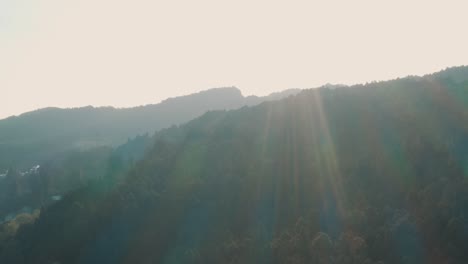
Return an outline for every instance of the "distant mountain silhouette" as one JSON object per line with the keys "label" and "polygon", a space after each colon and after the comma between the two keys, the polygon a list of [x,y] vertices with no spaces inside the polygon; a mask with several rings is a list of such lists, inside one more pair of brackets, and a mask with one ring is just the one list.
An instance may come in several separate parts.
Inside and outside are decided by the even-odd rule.
{"label": "distant mountain silhouette", "polygon": [[[109,167],[96,166],[94,161],[106,159],[107,149],[68,156],[66,166],[45,168],[33,179],[42,179],[46,186],[59,186],[61,177],[50,177],[54,170],[65,171],[71,175],[67,180],[88,175],[96,181],[63,196],[61,200],[42,207],[40,213],[22,213],[0,225],[0,263],[28,264],[33,263],[255,263],[269,264],[294,263],[376,264],[389,263],[468,263],[468,67],[460,67],[421,77],[410,77],[343,88],[329,87],[306,90],[284,99],[231,111],[211,111],[183,125],[161,130],[152,137],[151,147],[126,171],[122,172],[118,159],[113,159]],[[4,180],[12,186],[0,194],[20,196],[27,191],[20,182],[22,176],[9,171]],[[117,151],[123,154],[140,153],[139,149],[147,144],[144,137],[131,140]]]}
{"label": "distant mountain silhouette", "polygon": [[239,89],[232,87],[212,89],[189,95],[167,99],[160,103],[130,108],[96,107],[91,106],[67,109],[53,108],[47,108],[0,120],[0,174],[10,166],[26,168],[39,163],[53,156],[71,149],[87,149],[100,146],[115,146],[124,143],[128,138],[147,133],[153,133],[160,129],[184,123],[201,115],[209,110],[227,110],[239,108],[248,105],[254,105],[264,101],[280,99],[286,96],[297,93],[298,89],[289,90],[263,97],[250,96],[244,97]]}

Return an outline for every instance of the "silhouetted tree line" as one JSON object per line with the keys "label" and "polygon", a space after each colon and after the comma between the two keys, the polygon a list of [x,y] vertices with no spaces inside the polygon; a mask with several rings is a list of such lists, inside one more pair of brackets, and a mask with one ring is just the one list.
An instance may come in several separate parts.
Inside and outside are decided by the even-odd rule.
{"label": "silhouetted tree line", "polygon": [[38,219],[22,225],[11,235],[0,241],[0,263],[324,263],[373,263],[467,263],[468,256],[468,68],[455,68],[433,75],[333,89],[326,88],[306,91],[286,99],[231,111],[212,111],[182,126],[163,130],[155,135],[153,145],[122,179],[109,184],[104,180],[99,180],[68,195],[61,201],[42,209]]}

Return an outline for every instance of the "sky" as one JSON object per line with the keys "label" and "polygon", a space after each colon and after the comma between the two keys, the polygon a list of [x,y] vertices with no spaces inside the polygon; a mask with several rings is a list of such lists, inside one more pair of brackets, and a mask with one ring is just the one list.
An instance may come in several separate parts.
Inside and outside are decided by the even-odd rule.
{"label": "sky", "polygon": [[313,88],[327,83],[342,84],[353,84],[435,72],[448,67],[468,64],[468,0],[394,0],[390,1],[376,0],[311,0],[307,1],[243,0],[228,1],[222,0],[170,0],[166,1],[134,0],[0,0],[0,118],[48,106],[75,107],[88,105],[126,107],[158,102],[164,99],[217,87],[236,86],[246,95],[263,95],[290,88]]}

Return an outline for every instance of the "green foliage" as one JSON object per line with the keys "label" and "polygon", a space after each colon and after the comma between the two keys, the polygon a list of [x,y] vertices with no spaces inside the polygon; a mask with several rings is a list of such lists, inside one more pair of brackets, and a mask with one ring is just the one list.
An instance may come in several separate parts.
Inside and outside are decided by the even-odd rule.
{"label": "green foliage", "polygon": [[36,210],[30,214],[26,213],[19,214],[13,219],[2,224],[0,224],[0,245],[5,245],[10,242],[10,240],[14,238],[19,228],[23,226],[24,225],[31,225],[37,220],[40,215],[40,210]]}
{"label": "green foliage", "polygon": [[[0,246],[0,262],[19,263],[321,263],[467,263],[468,219],[468,181],[464,176],[468,154],[468,87],[462,76],[468,76],[468,68],[457,68],[438,74],[349,87],[308,90],[277,102],[270,102],[233,111],[212,111],[184,125],[163,130],[154,135],[154,144],[117,184],[106,186],[97,180],[67,196],[61,201],[45,208],[34,225],[20,229],[7,245]],[[111,163],[119,168],[118,159]]]}

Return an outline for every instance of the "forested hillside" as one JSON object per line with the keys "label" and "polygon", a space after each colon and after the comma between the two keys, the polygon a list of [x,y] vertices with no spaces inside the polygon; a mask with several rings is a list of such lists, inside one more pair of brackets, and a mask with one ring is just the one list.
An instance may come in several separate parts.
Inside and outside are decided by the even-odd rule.
{"label": "forested hillside", "polygon": [[186,96],[167,99],[159,104],[125,109],[104,108],[44,109],[0,121],[0,223],[23,213],[30,213],[39,208],[53,203],[67,193],[83,187],[97,179],[122,176],[131,165],[142,157],[147,147],[151,146],[153,133],[158,129],[175,125],[200,115],[211,109],[234,109],[246,105],[255,105],[265,101],[276,100],[300,92],[296,88],[262,97],[253,96],[243,97],[238,88],[218,88]]}
{"label": "forested hillside", "polygon": [[140,161],[131,166],[125,176],[107,174],[40,211],[18,217],[0,227],[0,263],[244,263],[341,263],[345,264],[420,263],[468,263],[468,67],[459,67],[423,77],[411,77],[350,87],[311,89],[285,99],[230,111],[211,111],[182,126],[165,129],[155,135],[153,145]]}
{"label": "forested hillside", "polygon": [[142,158],[146,150],[151,147],[153,141],[153,137],[146,134],[128,140],[126,143],[115,148],[107,147],[99,147],[83,150],[69,150],[27,170],[20,170],[11,166],[6,173],[0,175],[0,223],[13,218],[17,215],[25,212],[30,213],[42,207],[47,206],[61,199],[65,194],[87,186],[93,181],[112,180],[107,184],[112,184],[122,179],[128,169],[132,167],[134,163]]}
{"label": "forested hillside", "polygon": [[130,138],[147,133],[152,134],[157,130],[186,122],[201,115],[210,110],[236,109],[246,105],[254,105],[264,101],[279,99],[300,92],[296,89],[292,89],[262,97],[251,96],[245,97],[241,94],[240,90],[234,87],[213,89],[190,95],[167,99],[162,103],[131,108],[118,109],[111,107],[88,107],[69,109],[47,108],[0,120],[0,174],[13,166],[23,170],[46,161],[71,150],[85,150],[96,147],[105,146],[117,146],[126,142]]}

